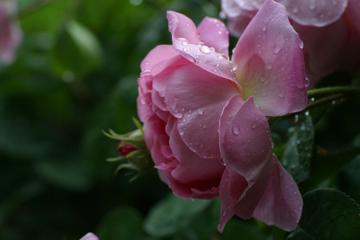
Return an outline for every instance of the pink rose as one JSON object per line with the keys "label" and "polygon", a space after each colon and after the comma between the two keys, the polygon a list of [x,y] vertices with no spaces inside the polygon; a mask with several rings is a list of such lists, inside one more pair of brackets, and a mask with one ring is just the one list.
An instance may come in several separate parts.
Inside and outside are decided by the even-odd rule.
{"label": "pink rose", "polygon": [[0,1],[0,58],[4,63],[8,63],[12,62],[17,48],[20,43],[21,39],[21,32],[17,24],[14,20],[12,15],[15,13],[15,1],[11,1],[5,0],[7,1]]}
{"label": "pink rose", "polygon": [[88,233],[79,240],[99,240],[97,236],[92,233]]}
{"label": "pink rose", "polygon": [[168,12],[169,29],[172,35],[172,45],[161,45],[152,50],[142,62],[139,83],[138,112],[144,126],[145,141],[161,178],[166,182],[175,194],[181,197],[207,199],[217,197],[221,199],[221,218],[218,230],[222,231],[227,221],[234,215],[247,219],[253,217],[271,225],[275,225],[285,230],[293,230],[299,221],[302,208],[302,198],[296,184],[290,175],[286,172],[272,153],[272,139],[266,116],[279,116],[302,110],[307,105],[306,84],[302,48],[302,42],[290,24],[284,6],[269,0],[253,19],[244,32],[234,50],[231,61],[228,55],[228,32],[223,23],[217,19],[205,18],[197,28],[189,18],[176,12]]}
{"label": "pink rose", "polygon": [[[304,43],[304,48],[306,67],[307,73],[311,80],[312,84],[329,74],[343,70],[349,71],[359,70],[360,62],[360,0],[354,0],[276,0],[286,7],[288,15],[294,28],[299,34]],[[264,2],[264,0],[222,0],[222,6],[223,12],[227,18],[230,30],[234,35],[239,36]]]}

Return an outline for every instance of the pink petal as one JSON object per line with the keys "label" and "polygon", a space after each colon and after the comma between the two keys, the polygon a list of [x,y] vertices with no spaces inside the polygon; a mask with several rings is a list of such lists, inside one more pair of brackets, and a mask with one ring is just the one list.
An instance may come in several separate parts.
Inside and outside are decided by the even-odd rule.
{"label": "pink petal", "polygon": [[17,48],[21,42],[22,34],[20,29],[16,22],[13,21],[11,14],[12,10],[15,6],[13,6],[14,2],[6,2],[4,3],[0,2],[0,27],[1,31],[0,36],[0,57],[3,62],[8,64],[12,62],[14,58]]}
{"label": "pink petal", "polygon": [[224,55],[224,56],[228,56],[229,38],[229,34],[227,29],[223,22],[217,19],[213,18],[206,17],[200,24],[198,28],[198,30],[201,39],[204,44],[215,49],[215,51]]}
{"label": "pink petal", "polygon": [[[343,18],[338,21],[322,28],[305,26],[297,24],[293,24],[295,29],[299,34],[304,42],[304,51],[307,74],[310,79],[312,86],[322,78],[338,70],[344,59],[341,54],[343,53],[348,41],[348,33],[346,23]],[[338,60],[342,58],[342,62]]]}
{"label": "pink petal", "polygon": [[253,95],[256,104],[263,113],[268,116],[277,116],[299,111],[303,109],[307,103],[307,96],[306,92],[307,84],[304,71],[304,62],[302,50],[302,43],[298,35],[292,27],[288,19],[287,14],[283,6],[272,1],[267,1],[253,19],[250,23],[241,37],[234,51],[233,60],[238,66],[237,73],[237,78],[243,90],[243,97],[246,98]]}
{"label": "pink petal", "polygon": [[191,19],[184,15],[173,11],[168,11],[167,14],[168,24],[169,30],[172,35],[173,41],[175,40],[184,39],[188,41],[190,43],[196,44],[200,42],[201,41],[195,25]]}
{"label": "pink petal", "polygon": [[[225,54],[217,52],[215,48],[211,46],[204,45],[200,38],[199,34],[194,24],[190,19],[183,15],[175,12],[170,11],[168,14],[169,29],[172,35],[173,45],[183,57],[197,65],[202,68],[214,74],[227,79],[233,80],[235,76],[233,70],[233,64],[229,60]],[[208,37],[205,37],[204,30],[201,30],[204,36],[204,40],[209,40]],[[211,43],[217,42],[216,40]]]}
{"label": "pink petal", "polygon": [[235,0],[221,0],[221,5],[223,13],[224,14],[228,17],[231,18],[235,18],[239,16],[243,13],[243,9],[240,8],[240,7]]}
{"label": "pink petal", "polygon": [[346,11],[347,15],[349,19],[350,24],[354,26],[358,33],[359,35],[360,33],[360,1],[358,0],[349,0],[348,7]]}
{"label": "pink petal", "polygon": [[226,168],[223,174],[220,185],[220,189],[219,193],[221,201],[221,210],[220,223],[218,226],[218,231],[223,232],[225,225],[233,216],[235,212],[236,205],[238,204],[240,199],[248,184],[247,183],[244,177],[243,177],[234,171],[230,168]]}
{"label": "pink petal", "polygon": [[[222,114],[220,122],[220,143],[221,153],[228,170],[235,173],[230,175],[224,174],[220,188],[220,197],[222,201],[222,216],[219,228],[220,231],[225,224],[235,213],[244,218],[250,218],[266,187],[267,180],[271,171],[269,164],[271,163],[272,145],[269,126],[265,117],[256,107],[252,98],[244,103],[240,97],[234,97],[227,105]],[[246,182],[247,187],[245,191],[242,187],[239,188],[237,198],[227,196],[229,185],[232,181],[239,182],[243,177]]]}
{"label": "pink petal", "polygon": [[291,231],[295,229],[300,219],[302,210],[303,202],[301,195],[297,186],[293,179],[281,165],[274,155],[273,160],[273,169],[271,179],[268,184],[268,187],[254,212],[254,217],[264,222],[269,225],[274,225],[286,231]]}
{"label": "pink petal", "polygon": [[[172,176],[180,182],[184,183],[188,183],[200,181],[209,182],[214,179],[220,179],[224,168],[220,159],[219,158],[211,159],[202,158],[190,150],[184,143],[180,136],[178,131],[176,127],[174,127],[172,132],[170,135],[170,147],[174,156],[179,161],[177,167],[171,172]],[[204,166],[206,166],[206,171],[204,171]]]}
{"label": "pink petal", "polygon": [[212,74],[190,63],[179,66],[153,81],[155,86],[160,89],[165,89],[165,102],[169,111],[174,117],[178,118],[178,130],[182,139],[186,145],[190,149],[201,157],[206,158],[219,158],[220,154],[218,144],[218,123],[223,108],[227,101],[233,96],[239,94],[236,84],[231,81]]}
{"label": "pink petal", "polygon": [[223,158],[226,165],[231,167],[241,175],[249,182],[257,176],[265,165],[272,153],[272,141],[269,126],[266,118],[256,107],[252,98],[249,98],[244,104],[240,97],[234,97],[225,108],[220,119],[220,141],[221,155]]}
{"label": "pink petal", "polygon": [[99,240],[97,236],[95,234],[91,233],[88,233],[79,240]]}
{"label": "pink petal", "polygon": [[256,13],[257,12],[245,12],[243,13],[237,17],[232,18],[228,17],[228,23],[229,31],[234,35],[238,37],[242,36],[241,35],[244,31],[249,23]]}
{"label": "pink petal", "polygon": [[300,0],[276,0],[285,6],[291,19],[298,23],[303,25],[310,26],[322,27],[330,24],[338,20],[343,14],[347,6],[348,0]]}
{"label": "pink petal", "polygon": [[158,74],[176,61],[178,61],[180,57],[177,51],[170,45],[159,45],[150,51],[146,57],[144,59],[141,64],[141,71],[142,75],[150,75],[154,76]]}
{"label": "pink petal", "polygon": [[261,6],[263,4],[264,0],[234,0],[241,9],[250,11],[254,10],[258,10]]}

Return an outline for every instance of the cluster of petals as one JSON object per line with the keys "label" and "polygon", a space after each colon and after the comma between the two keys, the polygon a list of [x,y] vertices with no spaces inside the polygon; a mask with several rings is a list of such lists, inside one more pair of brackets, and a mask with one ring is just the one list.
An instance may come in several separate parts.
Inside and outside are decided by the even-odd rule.
{"label": "cluster of petals", "polygon": [[19,46],[21,39],[21,32],[18,25],[14,19],[14,15],[16,10],[16,1],[10,0],[1,0],[0,3],[0,60],[4,63],[10,63],[13,61],[17,47]]}
{"label": "cluster of petals", "polygon": [[198,27],[188,18],[180,13],[169,11],[167,15],[170,31],[172,35],[172,45],[160,45],[153,49],[142,62],[139,83],[138,114],[144,125],[145,141],[161,178],[177,196],[188,198],[208,199],[219,197],[221,201],[221,218],[218,230],[222,231],[226,223],[235,215],[245,219],[254,218],[286,230],[293,230],[299,221],[303,202],[296,183],[281,165],[272,151],[272,141],[267,116],[280,116],[303,110],[307,103],[305,71],[301,40],[289,22],[285,8],[272,0],[268,0],[248,25],[237,44],[230,59],[228,52],[228,31],[220,20],[205,17]]}
{"label": "cluster of petals", "polygon": [[[275,0],[286,7],[288,16],[293,26],[300,36],[304,43],[304,50],[307,74],[313,84],[327,75],[339,71],[356,71],[360,65],[360,0]],[[230,32],[237,36],[240,36],[250,21],[265,2],[265,0],[222,0],[222,12],[227,18]]]}

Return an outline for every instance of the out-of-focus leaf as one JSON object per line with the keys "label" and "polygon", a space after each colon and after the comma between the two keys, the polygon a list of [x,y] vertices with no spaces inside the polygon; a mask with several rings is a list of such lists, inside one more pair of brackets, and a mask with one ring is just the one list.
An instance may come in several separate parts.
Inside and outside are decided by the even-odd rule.
{"label": "out-of-focus leaf", "polygon": [[282,160],[284,166],[290,173],[294,178],[296,182],[301,182],[305,180],[309,177],[310,169],[310,160],[311,160],[314,142],[314,129],[311,117],[307,112],[306,114],[296,115],[296,126],[289,130],[290,139],[286,145],[284,153]]}
{"label": "out-of-focus leaf", "polygon": [[157,237],[161,237],[168,236],[175,233],[189,225],[194,218],[203,210],[210,204],[210,201],[204,200],[186,200],[178,198],[172,195],[170,195],[151,210],[145,222],[145,230],[151,235]]}
{"label": "out-of-focus leaf", "polygon": [[142,227],[142,219],[140,215],[134,209],[127,207],[121,207],[116,209],[112,209],[105,217],[102,221],[98,229],[98,235],[101,240],[119,240],[123,239],[125,240],[129,239],[134,240],[145,240],[145,233]]}
{"label": "out-of-focus leaf", "polygon": [[304,208],[299,228],[302,228],[290,235],[292,240],[295,239],[301,239],[308,240],[306,239],[327,240],[351,240],[360,239],[360,207],[354,200],[342,192],[334,189],[319,189],[309,192],[304,195]]}
{"label": "out-of-focus leaf", "polygon": [[101,48],[95,35],[84,26],[79,23],[75,21],[68,21],[64,27],[63,31],[59,35],[56,44],[55,44],[52,57],[54,65],[54,69],[61,75],[68,74],[85,74],[97,70],[102,63],[102,58]]}
{"label": "out-of-focus leaf", "polygon": [[314,238],[310,236],[300,228],[296,229],[295,231],[288,235],[287,240],[315,240]]}
{"label": "out-of-focus leaf", "polygon": [[[37,8],[36,11],[32,11],[25,15],[21,17],[21,25],[23,30],[27,33],[36,33],[43,32],[51,35],[52,37],[57,32],[59,28],[62,24],[65,18],[69,16],[70,10],[74,5],[74,1],[70,0],[52,0],[50,3],[43,7]],[[23,7],[25,8],[28,7],[33,7],[28,5],[35,4],[35,1],[30,1],[32,2]]]}
{"label": "out-of-focus leaf", "polygon": [[49,149],[49,144],[41,137],[39,133],[35,131],[35,123],[32,123],[31,120],[22,114],[17,113],[8,108],[4,106],[0,102],[0,151],[14,157],[27,158],[38,158],[43,156],[48,153]]}
{"label": "out-of-focus leaf", "polygon": [[220,210],[220,201],[216,200],[211,202],[211,206],[207,208],[192,219],[192,222],[175,234],[174,240],[193,240],[212,239],[213,237],[218,235],[217,226],[219,222]]}
{"label": "out-of-focus leaf", "polygon": [[323,181],[334,176],[341,171],[343,167],[360,154],[360,147],[349,147],[348,149],[339,151],[335,153],[329,154],[324,155],[326,156],[319,156],[315,158],[313,162],[311,174],[311,178],[305,183],[310,186],[315,186],[319,184]]}
{"label": "out-of-focus leaf", "polygon": [[340,176],[340,186],[342,190],[349,194],[353,197],[358,201],[360,202],[360,155],[354,159],[346,166],[344,168]]}
{"label": "out-of-focus leaf", "polygon": [[36,165],[35,170],[40,176],[44,178],[51,183],[66,189],[73,190],[85,190],[89,187],[90,183],[90,179],[88,175],[85,171],[85,169],[81,162],[76,159],[66,159],[66,160],[50,162],[52,161],[46,161],[40,162]]}
{"label": "out-of-focus leaf", "polygon": [[231,240],[236,239],[257,240],[261,240],[266,239],[266,237],[260,230],[256,225],[249,223],[244,223],[234,219],[228,223],[225,228],[224,234],[220,236],[220,240]]}

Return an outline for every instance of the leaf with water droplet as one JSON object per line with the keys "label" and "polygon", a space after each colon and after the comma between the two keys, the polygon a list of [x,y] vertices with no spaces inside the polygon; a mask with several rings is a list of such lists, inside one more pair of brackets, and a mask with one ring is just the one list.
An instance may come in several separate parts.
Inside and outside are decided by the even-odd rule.
{"label": "leaf with water droplet", "polygon": [[305,180],[309,177],[310,169],[310,163],[312,155],[314,142],[314,128],[310,114],[303,114],[299,115],[296,115],[297,117],[296,125],[288,131],[289,139],[285,147],[284,154],[282,160],[284,166],[290,173],[294,178],[296,182],[301,182]]}
{"label": "leaf with water droplet", "polygon": [[339,239],[344,240],[351,240],[360,239],[360,207],[355,201],[343,192],[333,189],[316,189],[316,190],[309,192],[304,195],[304,205],[302,217],[298,229],[288,236],[287,240],[305,240],[318,239],[335,240]]}
{"label": "leaf with water droplet", "polygon": [[186,200],[178,198],[170,194],[169,196],[152,209],[149,214],[145,221],[145,229],[147,233],[154,237],[163,237],[171,235],[187,227],[191,222],[197,215],[208,207],[211,202],[206,200]]}

